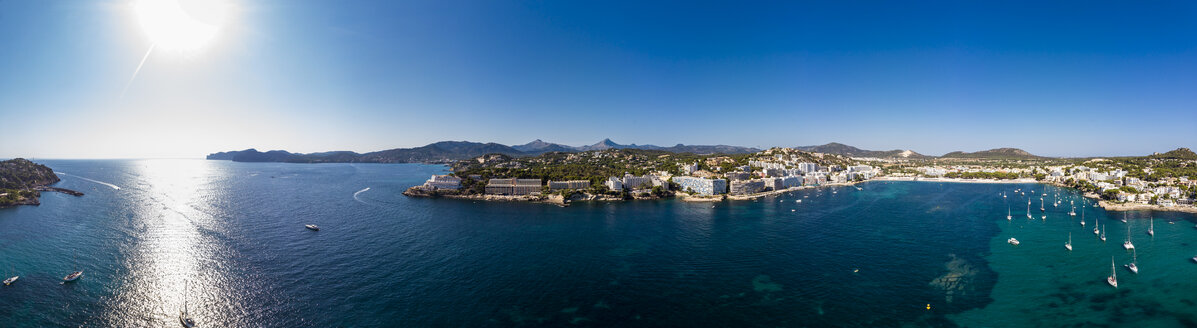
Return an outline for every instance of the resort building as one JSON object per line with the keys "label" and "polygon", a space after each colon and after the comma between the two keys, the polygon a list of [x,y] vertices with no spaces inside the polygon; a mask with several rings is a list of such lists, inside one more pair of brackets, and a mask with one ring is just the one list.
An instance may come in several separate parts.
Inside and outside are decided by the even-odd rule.
{"label": "resort building", "polygon": [[543,188],[540,179],[517,179],[512,178],[508,179],[490,179],[485,188],[486,194],[503,195],[527,195],[541,192]]}
{"label": "resort building", "polygon": [[622,191],[624,187],[622,181],[618,178],[614,177],[610,177],[603,183],[607,188],[613,191]]}
{"label": "resort building", "polygon": [[567,180],[565,181],[549,181],[548,184],[550,190],[575,189],[585,189],[590,187],[590,180]]}
{"label": "resort building", "polygon": [[730,172],[725,174],[726,178],[731,181],[744,180],[750,179],[752,176],[750,173],[746,172]]}
{"label": "resort building", "polygon": [[681,191],[691,191],[703,195],[712,195],[725,193],[727,188],[727,181],[723,179],[710,179],[686,176],[676,176],[671,179],[674,183],[678,184]]}
{"label": "resort building", "polygon": [[644,176],[634,176],[630,174],[625,174],[621,181],[624,188],[632,190],[637,189],[641,189],[645,187],[651,188],[652,184],[652,181],[650,177],[646,175]]}
{"label": "resort building", "polygon": [[460,189],[462,179],[454,176],[446,175],[433,175],[424,183],[423,188],[428,190],[449,189],[455,190]]}
{"label": "resort building", "polygon": [[797,164],[797,168],[802,172],[805,173],[814,172],[818,171],[818,165],[814,163],[804,162],[802,163]]}
{"label": "resort building", "polygon": [[765,187],[765,182],[760,179],[754,179],[750,180],[740,180],[731,182],[729,194],[734,195],[745,195],[764,191]]}
{"label": "resort building", "polygon": [[690,175],[697,171],[698,171],[698,164],[696,163],[691,163],[693,164],[686,165],[682,165],[680,168],[680,172],[684,175]]}

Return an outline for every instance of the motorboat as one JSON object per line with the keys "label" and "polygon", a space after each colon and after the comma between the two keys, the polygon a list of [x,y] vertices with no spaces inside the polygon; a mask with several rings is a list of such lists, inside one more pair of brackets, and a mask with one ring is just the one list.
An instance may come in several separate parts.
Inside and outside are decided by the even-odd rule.
{"label": "motorboat", "polygon": [[1008,243],[1012,245],[1019,245],[1020,242],[1017,239],[1012,237],[1008,239]]}
{"label": "motorboat", "polygon": [[318,231],[321,229],[316,225],[312,224],[308,224],[304,226],[309,230]]}

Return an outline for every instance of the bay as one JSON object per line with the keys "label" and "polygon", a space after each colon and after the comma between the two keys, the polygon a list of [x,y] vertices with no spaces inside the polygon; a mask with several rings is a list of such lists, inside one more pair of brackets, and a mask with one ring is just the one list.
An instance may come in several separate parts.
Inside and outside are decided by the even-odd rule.
{"label": "bay", "polygon": [[[1047,207],[1047,220],[1025,218],[1026,195],[1002,199],[999,194],[1021,188],[1082,201],[1073,191],[1040,185],[872,182],[850,187],[812,189],[751,201],[692,204],[675,200],[577,204],[564,208],[539,204],[408,198],[399,193],[446,169],[436,165],[238,163],[200,160],[38,160],[63,174],[57,186],[86,192],[83,198],[44,192],[41,206],[0,209],[0,270],[22,275],[16,284],[0,288],[0,320],[7,326],[173,326],[184,301],[201,325],[226,327],[657,326],[723,327],[730,326],[1001,326],[1130,325],[1141,327],[1192,326],[1197,314],[1197,264],[1185,261],[1197,253],[1196,219],[1189,214],[1136,212],[1128,214],[1142,272],[1136,276],[1120,267],[1132,258],[1120,245],[1127,232],[1119,214],[1086,207],[1085,217],[1110,225],[1103,244],[1063,208]],[[1119,289],[1105,285],[1111,256],[1119,263]],[[61,284],[61,278],[78,267],[86,273],[78,282]],[[1144,234],[1149,217],[1155,217],[1156,237]],[[1075,251],[1062,248],[1071,230]],[[1023,241],[1018,247],[1005,243],[1011,236]],[[1013,221],[1004,219],[1008,205],[1015,213]],[[318,224],[321,231],[305,230],[303,224]]]}

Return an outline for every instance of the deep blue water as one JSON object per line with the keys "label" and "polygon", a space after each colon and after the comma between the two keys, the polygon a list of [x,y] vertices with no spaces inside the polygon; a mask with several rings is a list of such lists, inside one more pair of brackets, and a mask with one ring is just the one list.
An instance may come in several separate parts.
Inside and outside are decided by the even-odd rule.
{"label": "deep blue water", "polygon": [[[670,200],[575,204],[566,208],[537,204],[406,198],[399,193],[445,168],[429,165],[239,163],[197,160],[135,160],[83,161],[43,160],[64,178],[57,186],[86,192],[83,198],[45,192],[41,206],[0,209],[0,272],[14,271],[22,277],[14,286],[0,287],[0,321],[5,326],[174,326],[183,300],[204,327],[678,326],[683,327],[772,326],[1037,326],[1125,324],[1129,319],[1150,326],[1184,326],[1196,323],[1197,264],[1184,262],[1197,253],[1197,235],[1192,216],[1172,213],[1131,213],[1142,275],[1119,272],[1122,288],[1104,286],[1111,255],[1121,264],[1131,258],[1120,246],[1127,227],[1099,209],[1087,208],[1088,219],[1110,220],[1109,243],[1101,244],[1066,215],[1067,209],[1048,208],[1049,219],[1029,221],[1018,213],[1027,199],[1003,199],[997,194],[1018,188],[1042,190],[1040,185],[873,182],[850,187],[805,190],[761,200],[710,204]],[[933,281],[950,272],[945,265],[954,259],[961,278],[951,297]],[[77,265],[86,275],[75,283],[59,283]],[[1141,234],[1148,216],[1155,216],[1156,238]],[[1062,245],[1071,230],[1077,251],[1065,252]],[[1048,188],[1049,192],[1079,200],[1071,191]],[[1012,235],[1024,241],[1018,248],[1004,243]],[[1014,209],[1015,221],[1004,219],[1008,202]],[[309,222],[323,227],[318,233],[302,228]]]}

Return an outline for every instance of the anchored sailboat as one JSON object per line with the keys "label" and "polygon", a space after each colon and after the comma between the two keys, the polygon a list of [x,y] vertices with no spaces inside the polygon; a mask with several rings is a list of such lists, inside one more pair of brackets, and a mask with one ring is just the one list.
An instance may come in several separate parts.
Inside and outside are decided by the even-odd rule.
{"label": "anchored sailboat", "polygon": [[1118,284],[1116,276],[1116,272],[1114,264],[1114,260],[1112,256],[1111,261],[1111,274],[1107,279],[1107,283],[1116,288],[1118,287]]}
{"label": "anchored sailboat", "polygon": [[1137,260],[1137,253],[1136,251],[1132,262],[1126,265],[1125,266],[1132,272],[1136,274],[1138,273]]}
{"label": "anchored sailboat", "polygon": [[1126,250],[1130,250],[1134,249],[1134,246],[1131,240],[1130,226],[1128,224],[1127,229],[1127,236],[1123,246]]}
{"label": "anchored sailboat", "polygon": [[1154,236],[1154,218],[1151,218],[1150,221],[1151,224],[1148,231],[1147,232],[1148,235]]}
{"label": "anchored sailboat", "polygon": [[1074,250],[1071,244],[1071,233],[1069,233],[1069,238],[1067,243],[1065,244],[1065,248],[1070,251]]}

